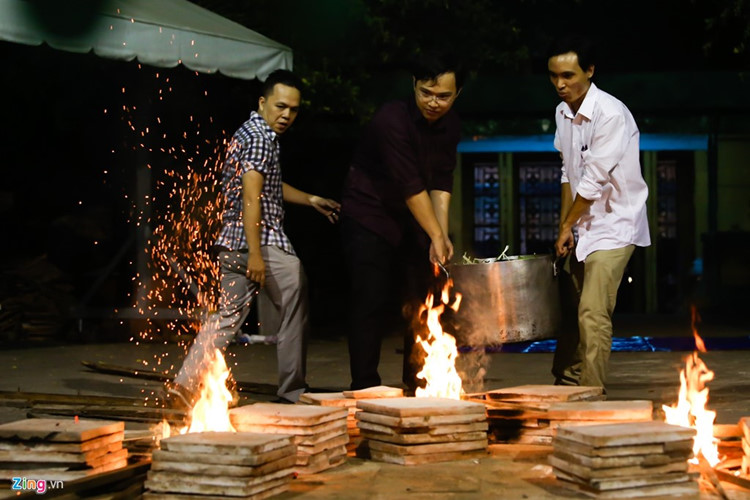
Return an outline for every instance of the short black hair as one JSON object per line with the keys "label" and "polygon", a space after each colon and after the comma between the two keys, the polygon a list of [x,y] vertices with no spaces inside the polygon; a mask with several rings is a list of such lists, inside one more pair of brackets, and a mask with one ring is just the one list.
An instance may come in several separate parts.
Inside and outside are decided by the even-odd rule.
{"label": "short black hair", "polygon": [[570,52],[574,52],[578,57],[578,61],[581,68],[585,71],[596,64],[596,46],[591,39],[581,35],[567,35],[554,40],[547,51],[547,60],[552,57]]}
{"label": "short black hair", "polygon": [[451,72],[455,74],[456,85],[457,91],[462,88],[465,78],[465,71],[462,63],[459,58],[453,55],[430,50],[421,52],[414,57],[412,61],[412,76],[418,81],[432,81],[437,79],[440,75]]}
{"label": "short black hair", "polygon": [[268,75],[261,88],[261,95],[267,98],[271,95],[276,84],[280,84],[295,88],[301,92],[303,86],[301,79],[289,70],[281,69],[277,69]]}

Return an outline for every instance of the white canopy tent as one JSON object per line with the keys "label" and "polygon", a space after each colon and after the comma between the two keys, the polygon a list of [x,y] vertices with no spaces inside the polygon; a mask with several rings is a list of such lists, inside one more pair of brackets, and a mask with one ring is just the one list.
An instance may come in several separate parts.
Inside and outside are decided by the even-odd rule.
{"label": "white canopy tent", "polygon": [[[181,64],[191,70],[206,73],[221,73],[229,77],[244,79],[264,78],[276,69],[292,69],[292,52],[290,48],[186,0],[0,0],[0,40],[29,45],[46,44],[55,49],[77,53],[92,53],[104,58],[127,61],[135,60],[147,65],[171,68]],[[83,317],[145,317],[155,312],[141,307],[144,293],[138,293],[136,308],[123,311],[94,311],[86,306],[116,264],[125,254],[123,247],[100,277],[95,281],[72,313],[78,320],[78,329],[83,329]],[[150,204],[146,201],[151,191],[151,172],[146,166],[148,152],[141,150],[144,159],[135,165],[136,185],[136,208],[148,219]],[[146,224],[140,224],[134,241],[127,242],[143,249],[150,232]],[[144,252],[138,252],[138,274],[144,281],[147,274]],[[161,311],[161,317],[175,315],[174,311]]]}
{"label": "white canopy tent", "polygon": [[186,0],[0,0],[0,39],[23,44],[38,45],[45,43],[56,49],[80,53],[92,52],[101,57],[130,61],[136,59],[141,63],[161,67],[174,67],[181,64],[192,70],[207,73],[219,72],[230,77],[246,79],[263,78],[276,69],[292,69],[292,49]]}

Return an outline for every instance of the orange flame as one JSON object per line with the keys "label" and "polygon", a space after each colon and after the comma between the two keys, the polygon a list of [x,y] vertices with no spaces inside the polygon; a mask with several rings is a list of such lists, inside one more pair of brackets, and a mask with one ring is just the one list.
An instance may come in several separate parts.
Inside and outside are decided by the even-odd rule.
{"label": "orange flame", "polygon": [[426,339],[417,336],[417,343],[422,347],[426,354],[421,371],[417,373],[417,377],[426,381],[426,388],[417,387],[415,396],[420,397],[441,397],[459,400],[464,392],[462,388],[462,381],[455,368],[455,361],[458,356],[455,337],[443,331],[440,319],[446,305],[455,311],[460,307],[461,295],[457,293],[453,302],[450,302],[450,291],[453,285],[452,279],[448,279],[442,291],[440,305],[433,307],[434,294],[429,293],[424,304],[420,306],[419,316],[426,312],[427,316],[428,335]]}
{"label": "orange flame", "polygon": [[166,422],[162,422],[161,436],[165,438],[172,434],[181,434],[201,432],[237,432],[230,422],[229,413],[229,405],[232,400],[232,395],[226,384],[230,373],[223,356],[217,348],[208,352],[204,362],[205,370],[199,385],[201,389],[197,400],[191,409],[188,417],[189,425],[179,428],[171,428]]}
{"label": "orange flame", "polygon": [[666,423],[695,429],[697,434],[694,439],[693,451],[696,458],[692,459],[692,463],[698,463],[697,457],[700,453],[712,467],[721,461],[718,451],[718,440],[713,435],[713,428],[716,412],[705,409],[709,391],[705,384],[714,379],[714,372],[708,369],[704,362],[698,357],[698,351],[706,352],[705,345],[702,339],[697,333],[696,324],[701,319],[693,306],[691,316],[693,333],[696,343],[696,351],[686,358],[686,366],[680,373],[681,384],[677,404],[672,406],[663,406]]}

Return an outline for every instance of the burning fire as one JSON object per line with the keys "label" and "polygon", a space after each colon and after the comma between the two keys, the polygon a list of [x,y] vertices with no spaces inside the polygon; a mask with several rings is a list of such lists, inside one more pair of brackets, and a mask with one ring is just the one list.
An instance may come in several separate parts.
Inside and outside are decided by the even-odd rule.
{"label": "burning fire", "polygon": [[696,351],[686,358],[686,366],[680,373],[681,384],[677,404],[670,407],[664,404],[665,421],[670,424],[693,428],[697,431],[694,441],[693,450],[695,457],[692,462],[697,464],[700,453],[712,467],[720,462],[718,451],[718,440],[713,435],[713,424],[717,413],[706,409],[709,390],[706,383],[714,379],[714,372],[708,369],[704,362],[698,357],[698,351],[706,352],[705,344],[697,332],[696,324],[700,319],[694,306],[691,312],[692,329],[696,345]]}
{"label": "burning fire", "polygon": [[456,292],[454,301],[450,303],[450,291],[453,285],[453,281],[449,278],[442,290],[440,304],[434,308],[434,297],[432,293],[428,294],[424,304],[420,306],[419,316],[426,312],[427,316],[428,336],[424,339],[418,336],[416,340],[426,353],[423,366],[417,377],[426,381],[426,388],[417,387],[416,392],[416,397],[441,397],[455,399],[459,399],[463,393],[462,381],[455,368],[455,361],[458,355],[455,337],[443,331],[440,319],[446,305],[456,312],[459,308],[462,296]]}
{"label": "burning fire", "polygon": [[231,424],[228,411],[229,405],[232,400],[232,394],[227,388],[227,380],[230,374],[223,355],[217,348],[206,354],[204,361],[205,370],[200,381],[200,393],[188,416],[189,425],[181,428],[172,429],[166,422],[162,422],[163,429],[161,437],[168,437],[172,434],[181,434],[201,432],[235,432],[236,430]]}

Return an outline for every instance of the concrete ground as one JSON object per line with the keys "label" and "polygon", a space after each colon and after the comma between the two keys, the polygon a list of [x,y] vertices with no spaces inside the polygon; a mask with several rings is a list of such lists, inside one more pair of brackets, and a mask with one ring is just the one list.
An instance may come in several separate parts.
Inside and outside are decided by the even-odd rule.
{"label": "concrete ground", "polygon": [[[329,471],[295,480],[290,491],[277,497],[281,499],[311,498],[344,499],[470,499],[491,498],[514,499],[586,498],[559,486],[545,461],[549,448],[532,446],[492,445],[487,458],[417,466],[399,466],[352,458],[344,465]],[[172,371],[182,357],[182,349],[174,344],[140,343],[115,343],[25,347],[0,351],[0,391],[14,391],[137,397],[150,397],[160,386],[159,382],[117,376],[91,371],[82,365],[82,361],[101,362],[144,370]],[[689,352],[613,352],[607,398],[620,400],[645,399],[653,401],[655,408],[675,402],[679,385],[679,373]],[[716,376],[709,384],[709,407],[717,412],[716,423],[735,424],[741,416],[750,416],[750,350],[716,350],[699,355]],[[483,380],[485,390],[528,384],[550,384],[552,353],[521,353],[497,352],[475,359],[463,358],[486,370]],[[328,335],[311,339],[308,356],[308,384],[315,389],[339,391],[349,387],[347,343],[342,337]],[[236,380],[272,386],[276,383],[274,345],[231,346],[228,361]],[[617,336],[641,335],[691,337],[689,325],[656,317],[621,318],[616,325]],[[400,386],[401,370],[400,338],[387,338],[384,343],[380,367],[384,385]],[[748,337],[750,328],[707,325],[700,328],[703,338]],[[26,418],[26,410],[0,406],[0,423]],[[723,482],[731,499],[750,499],[750,493]],[[244,394],[242,404],[273,399],[269,394]],[[704,487],[701,498],[719,498]],[[126,428],[139,425],[127,423]]]}

